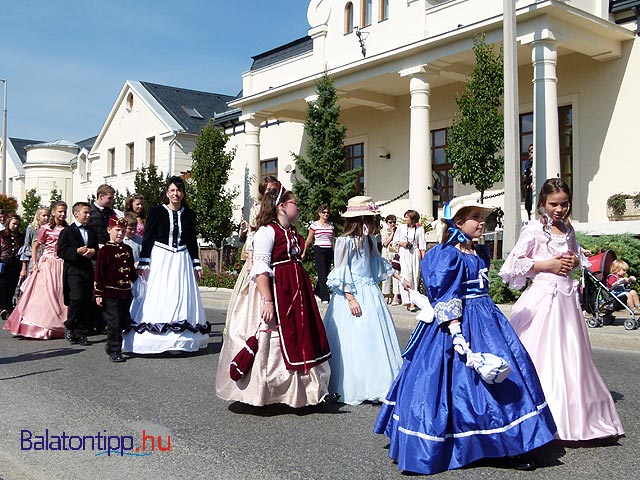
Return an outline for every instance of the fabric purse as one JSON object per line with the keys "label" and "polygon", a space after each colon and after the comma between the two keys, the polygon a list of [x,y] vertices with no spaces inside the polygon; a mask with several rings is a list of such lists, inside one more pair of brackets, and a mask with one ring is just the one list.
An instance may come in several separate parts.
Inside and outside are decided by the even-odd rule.
{"label": "fabric purse", "polygon": [[258,350],[258,340],[256,335],[252,335],[246,342],[242,349],[234,357],[230,364],[230,378],[234,381],[238,381],[245,377],[246,374],[250,371],[255,359],[255,356]]}
{"label": "fabric purse", "polygon": [[398,253],[396,253],[391,261],[391,265],[393,269],[397,270],[398,272],[401,270],[400,261],[400,257]]}

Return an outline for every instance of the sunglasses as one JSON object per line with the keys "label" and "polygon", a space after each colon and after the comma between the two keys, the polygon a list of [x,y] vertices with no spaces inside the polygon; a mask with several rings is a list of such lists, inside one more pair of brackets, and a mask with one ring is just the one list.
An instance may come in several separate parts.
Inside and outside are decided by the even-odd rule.
{"label": "sunglasses", "polygon": [[331,212],[325,211],[319,212],[322,214],[327,214],[327,215]]}

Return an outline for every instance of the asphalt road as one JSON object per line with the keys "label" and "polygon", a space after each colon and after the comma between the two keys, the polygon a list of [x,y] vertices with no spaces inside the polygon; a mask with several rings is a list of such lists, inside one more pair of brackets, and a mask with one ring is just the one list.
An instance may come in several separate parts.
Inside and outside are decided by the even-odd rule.
{"label": "asphalt road", "polygon": [[[366,404],[358,406],[337,405],[321,409],[294,410],[276,406],[257,408],[223,402],[214,397],[214,378],[220,344],[220,333],[213,333],[208,348],[194,355],[135,357],[123,364],[111,364],[104,352],[104,337],[92,337],[100,342],[88,347],[71,346],[63,340],[39,341],[14,339],[5,331],[0,331],[0,480],[49,479],[264,479],[397,479],[405,477],[387,457],[386,438],[371,432],[379,407]],[[443,479],[571,479],[637,478],[640,465],[637,446],[640,429],[640,353],[595,348],[596,361],[614,397],[627,434],[617,445],[579,448],[552,445],[535,452],[541,467],[533,472],[517,472],[486,464],[436,475]],[[223,309],[206,310],[216,332],[220,332],[224,319]],[[48,432],[50,445],[58,443],[77,450],[42,450],[43,438]],[[408,339],[409,329],[398,329],[401,343]]]}

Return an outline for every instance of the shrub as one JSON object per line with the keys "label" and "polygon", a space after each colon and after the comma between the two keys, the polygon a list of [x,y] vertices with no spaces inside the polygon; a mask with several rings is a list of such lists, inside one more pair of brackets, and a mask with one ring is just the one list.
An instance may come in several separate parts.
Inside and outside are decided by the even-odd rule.
{"label": "shrub", "polygon": [[237,273],[222,272],[219,274],[209,268],[205,267],[203,269],[203,275],[198,285],[205,287],[224,288],[233,289],[235,285],[238,275]]}
{"label": "shrub", "polygon": [[626,209],[626,204],[625,200],[632,197],[629,195],[621,193],[617,193],[610,196],[607,201],[607,207],[611,209],[612,213],[615,215],[620,216],[624,214]]}
{"label": "shrub", "polygon": [[504,260],[492,260],[489,275],[490,282],[489,287],[489,295],[496,304],[505,304],[514,303],[520,296],[523,290],[511,290],[498,274],[498,273],[504,262]]}

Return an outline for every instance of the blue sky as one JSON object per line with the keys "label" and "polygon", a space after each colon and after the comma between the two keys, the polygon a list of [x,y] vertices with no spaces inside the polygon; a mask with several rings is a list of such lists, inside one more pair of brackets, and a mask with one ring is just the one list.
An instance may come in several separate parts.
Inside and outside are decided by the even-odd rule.
{"label": "blue sky", "polygon": [[48,141],[62,138],[77,141],[97,135],[125,81],[131,79],[236,96],[242,87],[241,74],[251,68],[251,57],[306,35],[309,27],[306,18],[308,0],[0,0],[0,78],[8,79],[8,137]]}

